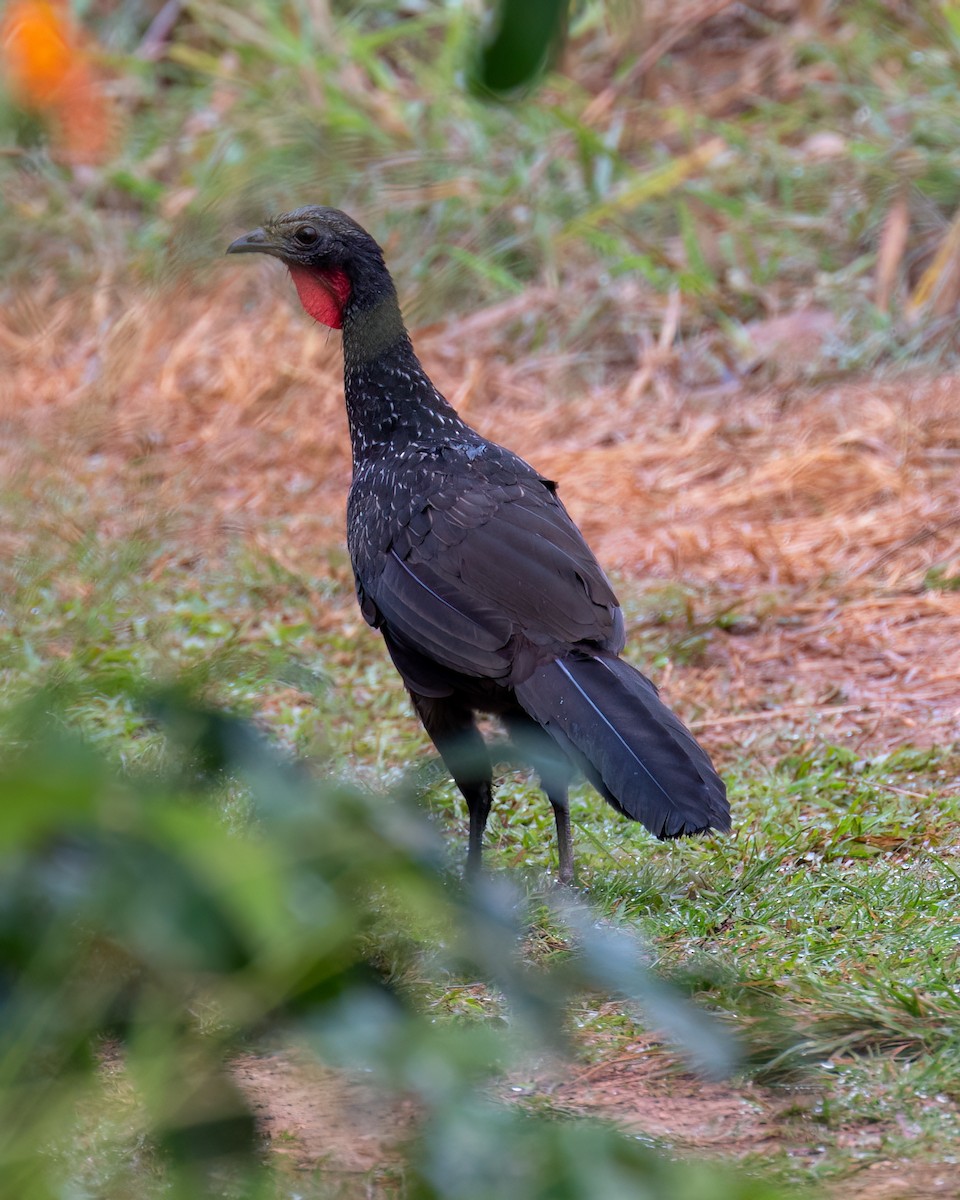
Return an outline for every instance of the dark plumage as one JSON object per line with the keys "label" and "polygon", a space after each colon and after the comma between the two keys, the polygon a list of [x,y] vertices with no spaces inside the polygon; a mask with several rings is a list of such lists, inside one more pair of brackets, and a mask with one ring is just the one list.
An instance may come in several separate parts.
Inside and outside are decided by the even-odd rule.
{"label": "dark plumage", "polygon": [[345,394],[355,470],[348,500],[348,541],[362,614],[382,634],[422,721],[466,798],[470,817],[468,870],[479,867],[482,836],[491,804],[492,765],[474,719],[478,711],[499,714],[521,755],[537,769],[556,816],[561,879],[574,875],[566,791],[576,766],[617,810],[664,838],[730,827],[725,788],[704,752],[645,677],[617,657],[624,646],[624,619],[610,584],[556,494],[556,486],[509,450],[487,440],[465,424],[427,378],[405,331],[393,284],[378,245],[360,226],[336,209],[309,207],[281,216],[233,243],[228,252],[266,252],[286,262],[307,312],[326,325],[343,330]]}

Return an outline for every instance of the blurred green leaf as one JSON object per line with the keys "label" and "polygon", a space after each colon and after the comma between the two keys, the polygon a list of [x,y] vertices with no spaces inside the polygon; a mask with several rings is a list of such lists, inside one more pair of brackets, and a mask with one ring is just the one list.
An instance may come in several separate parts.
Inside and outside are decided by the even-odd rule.
{"label": "blurred green leaf", "polygon": [[[259,1161],[257,1124],[249,1101],[230,1074],[237,1045],[269,1034],[312,1049],[330,1065],[368,1071],[381,1087],[418,1098],[421,1133],[409,1152],[410,1196],[445,1198],[595,1195],[722,1198],[766,1194],[719,1175],[698,1193],[703,1174],[668,1162],[609,1128],[543,1120],[481,1098],[493,1075],[535,1048],[564,1052],[567,1009],[578,992],[600,989],[642,1004],[701,1066],[714,1072],[731,1061],[722,1034],[667,985],[652,980],[633,939],[601,925],[572,900],[555,911],[575,951],[535,968],[519,951],[529,918],[526,904],[504,879],[485,879],[469,893],[447,877],[436,836],[403,790],[389,801],[325,782],[277,754],[249,725],[194,699],[183,685],[160,692],[129,691],[130,703],[147,707],[169,747],[153,768],[118,771],[63,726],[62,709],[73,693],[47,690],[28,718],[3,723],[19,730],[21,748],[0,769],[0,1175],[17,1180],[17,1198],[40,1200],[72,1186],[51,1139],[99,1103],[106,1043],[134,1090],[152,1173],[169,1195],[203,1197],[256,1194],[271,1176]],[[417,972],[486,979],[510,1020],[489,1020],[482,1004],[468,1027],[430,1021],[389,963],[400,945]],[[216,801],[226,779],[249,793],[251,818],[239,827],[226,823]],[[112,1142],[98,1195],[119,1200],[131,1150]]]}
{"label": "blurred green leaf", "polygon": [[515,92],[529,84],[544,70],[556,50],[565,29],[569,0],[499,0],[492,27],[492,34],[482,46],[471,80],[474,90],[481,94],[505,95]]}

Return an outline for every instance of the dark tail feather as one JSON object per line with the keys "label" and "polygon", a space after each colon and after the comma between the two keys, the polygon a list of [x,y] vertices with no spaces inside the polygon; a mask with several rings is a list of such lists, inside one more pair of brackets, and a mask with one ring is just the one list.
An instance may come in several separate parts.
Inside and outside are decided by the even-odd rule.
{"label": "dark tail feather", "polygon": [[680,720],[661,702],[652,683],[622,660],[607,656],[572,655],[544,665],[514,689],[522,708],[554,738],[607,800],[624,815],[639,821],[660,839],[731,827],[725,787],[709,758]]}

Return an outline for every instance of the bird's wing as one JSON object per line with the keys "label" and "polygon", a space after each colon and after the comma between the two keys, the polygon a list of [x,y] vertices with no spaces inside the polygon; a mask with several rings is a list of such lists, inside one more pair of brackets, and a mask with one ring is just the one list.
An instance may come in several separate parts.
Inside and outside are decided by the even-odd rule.
{"label": "bird's wing", "polygon": [[493,480],[486,474],[451,481],[450,476],[438,478],[437,487],[402,512],[402,522],[392,524],[390,544],[377,557],[375,569],[359,573],[358,584],[368,619],[384,628],[387,639],[446,668],[473,676],[515,683],[539,663],[578,645],[619,651],[623,643],[623,621],[614,593],[586,543],[547,482],[538,478]]}

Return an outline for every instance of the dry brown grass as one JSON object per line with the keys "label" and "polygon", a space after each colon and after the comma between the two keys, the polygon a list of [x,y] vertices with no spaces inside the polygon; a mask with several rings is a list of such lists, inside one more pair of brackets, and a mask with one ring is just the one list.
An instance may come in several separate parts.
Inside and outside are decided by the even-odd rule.
{"label": "dry brown grass", "polygon": [[[605,565],[644,588],[680,581],[689,589],[693,623],[703,621],[710,635],[703,655],[661,678],[670,696],[720,752],[780,753],[799,739],[845,738],[865,754],[901,744],[953,743],[960,727],[960,591],[923,586],[930,568],[960,574],[960,378],[867,380],[810,390],[680,390],[681,354],[662,354],[633,388],[629,377],[587,394],[573,390],[563,361],[510,361],[510,305],[504,311],[421,333],[418,346],[437,383],[480,430],[517,449],[562,483],[562,495]],[[5,554],[24,549],[36,535],[70,539],[95,526],[101,540],[163,525],[169,548],[165,563],[220,555],[231,539],[248,539],[307,580],[344,569],[328,551],[341,543],[349,463],[337,341],[304,320],[281,295],[282,283],[267,263],[256,277],[229,272],[212,290],[142,297],[115,294],[106,283],[90,297],[53,301],[43,288],[0,316],[0,449],[4,475],[29,502],[29,522],[6,520],[0,530]],[[729,633],[710,624],[726,608],[739,614]],[[59,493],[77,497],[67,519],[50,498]],[[565,301],[552,298],[560,320]]]}

